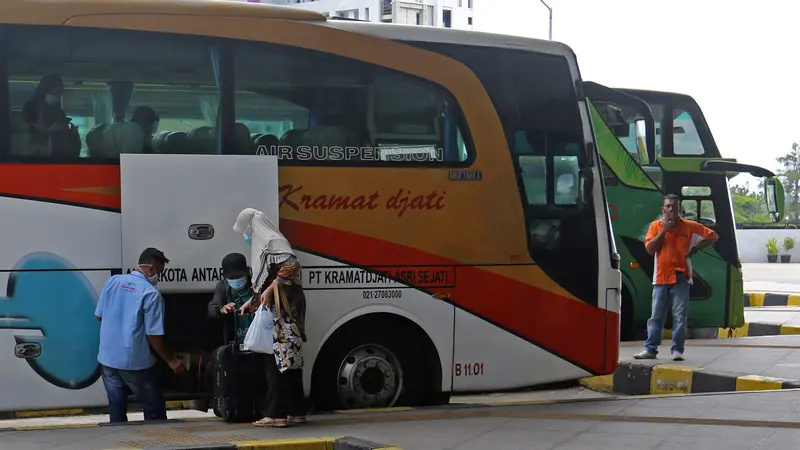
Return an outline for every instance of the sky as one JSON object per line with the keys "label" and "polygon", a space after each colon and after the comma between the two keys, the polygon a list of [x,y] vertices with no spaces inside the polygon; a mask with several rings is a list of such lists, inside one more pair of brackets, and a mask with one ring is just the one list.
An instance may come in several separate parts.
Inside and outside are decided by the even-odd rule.
{"label": "sky", "polygon": [[[575,51],[583,79],[608,86],[678,92],[692,96],[700,105],[723,157],[775,170],[779,167],[776,158],[790,152],[792,143],[800,141],[800,30],[792,27],[800,14],[800,2],[791,0],[762,0],[758,2],[741,0],[544,0],[553,10],[553,40],[565,43]],[[473,0],[473,22],[475,30],[544,39],[548,39],[548,9],[538,0]],[[740,175],[731,180],[737,184],[748,182],[752,190],[758,181],[747,175]],[[665,47],[672,50],[664,57]]]}

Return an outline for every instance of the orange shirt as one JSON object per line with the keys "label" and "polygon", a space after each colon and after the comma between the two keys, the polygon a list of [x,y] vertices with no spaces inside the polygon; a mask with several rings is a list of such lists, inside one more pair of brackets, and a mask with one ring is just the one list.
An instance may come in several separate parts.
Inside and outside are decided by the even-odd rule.
{"label": "orange shirt", "polygon": [[[690,249],[702,240],[710,239],[715,240],[718,236],[714,231],[696,222],[681,218],[676,226],[665,234],[660,250],[655,253],[655,260],[653,278],[653,285],[673,284],[677,282],[676,273],[680,272],[684,274],[691,285],[692,275],[691,260],[687,260],[686,256]],[[656,220],[651,223],[645,238],[645,245],[655,238],[661,230],[663,225],[662,220]]]}

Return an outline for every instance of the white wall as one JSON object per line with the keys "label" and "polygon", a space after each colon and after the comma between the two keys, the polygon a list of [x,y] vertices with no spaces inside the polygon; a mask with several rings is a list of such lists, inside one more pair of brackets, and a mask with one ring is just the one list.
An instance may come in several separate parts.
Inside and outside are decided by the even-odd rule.
{"label": "white wall", "polygon": [[[382,3],[380,0],[319,0],[315,1],[295,4],[287,4],[289,6],[306,9],[322,13],[328,13],[330,17],[339,16],[341,12],[349,11],[346,17],[375,22],[381,22]],[[358,17],[354,17],[352,11],[358,10]],[[369,10],[367,18],[367,9]]]}
{"label": "white wall", "polygon": [[792,229],[774,229],[770,230],[758,229],[736,229],[736,235],[740,259],[742,263],[767,263],[767,253],[766,244],[769,239],[774,236],[776,238],[779,249],[779,254],[784,254],[783,243],[784,237],[791,236],[795,238],[795,248],[788,253],[791,255],[791,263],[800,263],[800,230]]}
{"label": "white wall", "polygon": [[[392,20],[396,23],[407,24],[416,24],[416,15],[411,12],[421,11],[422,25],[443,27],[443,12],[445,8],[451,9],[451,28],[470,30],[475,28],[469,23],[474,11],[469,5],[473,6],[477,0],[423,0],[419,2],[415,0],[394,0],[395,15]],[[382,0],[318,0],[299,3],[289,3],[288,6],[301,8],[329,14],[330,17],[341,16],[341,12],[347,11],[346,17],[375,22],[381,22],[383,4]],[[285,4],[285,0],[262,0],[262,2]],[[358,17],[353,16],[353,10],[358,10]]]}

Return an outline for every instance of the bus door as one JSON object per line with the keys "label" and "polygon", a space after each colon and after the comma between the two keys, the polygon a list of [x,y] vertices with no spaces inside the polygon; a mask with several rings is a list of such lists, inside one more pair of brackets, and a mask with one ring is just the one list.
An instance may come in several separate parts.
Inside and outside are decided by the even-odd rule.
{"label": "bus door", "polygon": [[278,224],[278,182],[277,157],[262,155],[190,155],[168,154],[122,154],[120,163],[121,179],[121,216],[123,273],[135,270],[140,253],[146,248],[154,247],[162,251],[170,261],[159,278],[158,288],[165,298],[165,328],[167,341],[179,352],[198,353],[205,358],[217,345],[221,345],[222,335],[219,322],[206,318],[207,305],[217,282],[221,279],[221,261],[226,254],[236,252],[244,254],[252,266],[251,247],[247,246],[242,235],[234,232],[233,227],[239,213],[247,207],[263,211],[274,223]]}

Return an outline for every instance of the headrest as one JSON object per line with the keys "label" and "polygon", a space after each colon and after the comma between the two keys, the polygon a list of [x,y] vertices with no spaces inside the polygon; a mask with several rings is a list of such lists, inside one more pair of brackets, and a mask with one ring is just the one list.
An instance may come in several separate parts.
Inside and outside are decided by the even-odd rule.
{"label": "headrest", "polygon": [[192,148],[192,153],[208,154],[213,153],[214,141],[211,137],[212,127],[210,126],[201,126],[193,129],[187,134],[188,145]]}
{"label": "headrest", "polygon": [[164,139],[164,145],[166,152],[164,153],[175,154],[192,154],[191,150],[188,144],[187,134],[184,132],[170,132]]}
{"label": "headrest", "polygon": [[234,154],[251,155],[255,153],[255,147],[251,137],[250,131],[248,127],[242,123],[238,122],[234,124],[234,143],[235,147],[231,153]]}
{"label": "headrest", "polygon": [[162,153],[166,154],[169,152],[164,151],[165,147],[165,140],[167,136],[172,132],[170,131],[160,131],[154,136],[151,143],[154,153]]}

